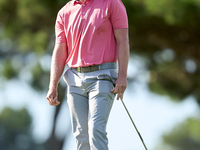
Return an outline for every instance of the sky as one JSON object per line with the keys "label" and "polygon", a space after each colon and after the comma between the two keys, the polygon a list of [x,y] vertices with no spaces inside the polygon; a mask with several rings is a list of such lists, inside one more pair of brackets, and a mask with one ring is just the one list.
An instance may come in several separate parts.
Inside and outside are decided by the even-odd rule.
{"label": "sky", "polygon": [[[137,57],[132,57],[129,64],[128,73],[128,77],[137,77],[137,82],[129,83],[124,96],[124,102],[138,129],[143,138],[143,139],[149,150],[153,150],[158,144],[162,142],[162,135],[169,132],[176,125],[180,123],[189,117],[196,116],[199,112],[197,104],[193,98],[189,97],[181,102],[176,102],[172,101],[166,96],[160,96],[150,92],[147,85],[149,75],[145,68],[145,64],[144,61]],[[30,113],[33,119],[32,130],[33,135],[37,142],[44,142],[48,137],[52,128],[51,124],[52,124],[55,107],[49,106],[46,100],[46,90],[42,93],[38,93],[31,88],[27,83],[22,80],[11,80],[3,86],[0,84],[0,99],[1,103],[0,108],[0,113],[4,107],[8,106],[14,109],[18,109],[26,107]],[[110,150],[144,150],[142,143],[121,102],[116,100],[115,99],[110,115],[107,130],[109,141],[109,146]],[[69,138],[62,150],[76,150],[76,144],[72,134],[68,108],[66,100],[65,100],[62,105],[60,114],[59,114],[57,123],[56,134],[59,138],[65,136],[67,132]]]}

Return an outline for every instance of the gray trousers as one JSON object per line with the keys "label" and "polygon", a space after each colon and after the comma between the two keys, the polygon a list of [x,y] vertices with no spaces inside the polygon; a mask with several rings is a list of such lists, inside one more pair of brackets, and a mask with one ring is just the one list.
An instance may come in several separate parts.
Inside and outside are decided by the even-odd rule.
{"label": "gray trousers", "polygon": [[107,136],[106,127],[108,120],[109,115],[112,107],[115,95],[109,91],[113,89],[113,84],[111,81],[104,79],[99,80],[97,77],[100,74],[106,74],[110,76],[115,81],[117,77],[117,73],[116,69],[110,69],[102,70],[86,73],[80,73],[73,69],[68,69],[64,75],[64,79],[68,86],[67,99],[68,104],[70,112],[72,127],[72,131],[77,143],[77,150],[108,150],[108,141]]}

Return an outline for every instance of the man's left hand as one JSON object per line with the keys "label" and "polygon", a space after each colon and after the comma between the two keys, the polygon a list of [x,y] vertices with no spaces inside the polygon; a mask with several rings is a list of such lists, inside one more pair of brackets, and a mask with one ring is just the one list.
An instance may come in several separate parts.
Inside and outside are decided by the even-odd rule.
{"label": "man's left hand", "polygon": [[119,76],[115,83],[115,87],[109,92],[112,92],[116,94],[117,94],[117,100],[119,100],[119,97],[122,101],[123,99],[124,92],[127,86],[127,78],[122,77],[120,78]]}

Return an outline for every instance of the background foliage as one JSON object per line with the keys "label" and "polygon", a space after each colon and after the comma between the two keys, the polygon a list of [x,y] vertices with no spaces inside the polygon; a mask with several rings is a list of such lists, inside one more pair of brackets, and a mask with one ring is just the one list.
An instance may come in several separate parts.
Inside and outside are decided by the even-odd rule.
{"label": "background foliage", "polygon": [[[141,56],[147,60],[147,68],[151,75],[148,85],[152,92],[159,94],[168,96],[175,101],[180,101],[189,96],[193,96],[200,105],[200,102],[200,48],[200,0],[162,0],[158,1],[152,0],[122,0],[126,7],[129,19],[129,33],[130,37],[131,53]],[[0,80],[2,85],[11,79],[22,79],[29,83],[35,90],[42,91],[46,91],[48,87],[49,77],[49,68],[43,62],[49,58],[52,52],[54,44],[54,27],[57,11],[68,1],[62,0],[47,0],[43,1],[35,0],[0,0]],[[187,145],[187,149],[200,149],[199,142],[199,138],[200,132],[198,127],[200,118],[198,117],[194,119],[189,119],[175,128],[172,132],[164,136],[164,142],[168,144],[172,147],[177,147],[184,150],[183,145]],[[55,124],[53,124],[53,129],[51,135],[46,143],[53,143],[54,147],[49,146],[49,149],[61,148],[63,144],[63,140],[57,139],[54,134]],[[61,84],[59,87],[60,99],[62,101],[64,97],[64,88]],[[17,121],[22,123],[21,126],[30,126],[29,118],[27,122]],[[13,111],[8,109],[2,112],[2,117]],[[56,107],[55,120],[60,109],[60,107]],[[19,130],[13,127],[12,132]],[[21,133],[26,132],[21,130]]]}
{"label": "background foliage", "polygon": [[26,109],[17,110],[13,110],[9,108],[4,108],[0,116],[0,148],[6,150],[25,150],[29,149],[30,150],[34,150],[38,149],[39,150],[43,150],[43,146],[36,143],[35,142],[32,138],[31,135],[31,118],[29,114]]}

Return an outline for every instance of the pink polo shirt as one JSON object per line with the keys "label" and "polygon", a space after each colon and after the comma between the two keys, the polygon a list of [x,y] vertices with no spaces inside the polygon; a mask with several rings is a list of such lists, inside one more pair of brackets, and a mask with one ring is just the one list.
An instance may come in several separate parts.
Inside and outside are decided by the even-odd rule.
{"label": "pink polo shirt", "polygon": [[56,43],[67,43],[67,47],[68,57],[65,63],[70,67],[80,67],[94,65],[111,62],[117,62],[117,44],[114,35],[114,29],[128,28],[128,21],[127,17],[126,10],[121,0],[87,0],[84,4],[80,2],[74,0],[67,3],[58,13],[55,27],[56,35]]}

